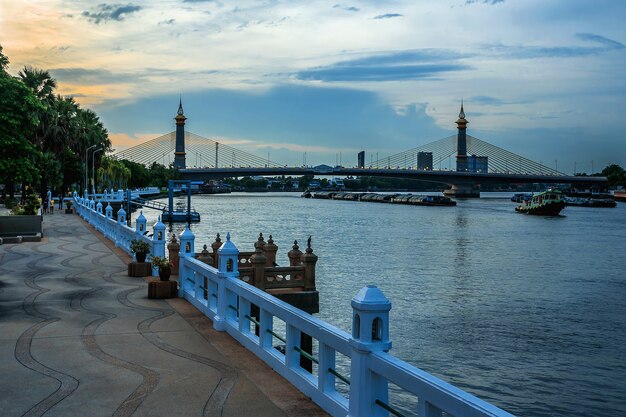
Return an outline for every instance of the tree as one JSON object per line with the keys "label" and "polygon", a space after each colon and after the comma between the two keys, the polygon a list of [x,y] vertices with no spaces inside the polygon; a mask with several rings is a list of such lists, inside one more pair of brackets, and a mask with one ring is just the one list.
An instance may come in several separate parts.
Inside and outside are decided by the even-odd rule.
{"label": "tree", "polygon": [[613,164],[606,167],[602,170],[601,174],[606,177],[610,186],[622,185],[626,185],[626,181],[625,170],[620,166],[616,164]]}
{"label": "tree", "polygon": [[0,73],[2,73],[6,74],[6,70],[8,66],[9,62],[9,60],[2,52],[3,49],[1,45],[0,46]]}
{"label": "tree", "polygon": [[11,77],[4,71],[0,73],[0,129],[0,148],[2,152],[0,156],[0,182],[5,184],[4,196],[8,192],[12,194],[16,183],[33,184],[39,180],[39,169],[35,163],[40,151],[28,140],[38,125],[38,113],[41,109],[42,105],[25,85],[18,80]]}

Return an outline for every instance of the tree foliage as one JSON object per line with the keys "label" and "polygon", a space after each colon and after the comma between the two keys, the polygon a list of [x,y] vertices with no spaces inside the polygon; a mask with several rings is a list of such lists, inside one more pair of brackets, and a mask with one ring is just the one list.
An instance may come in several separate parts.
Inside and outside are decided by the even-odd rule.
{"label": "tree foliage", "polygon": [[0,129],[0,146],[3,151],[0,157],[0,183],[5,184],[4,193],[12,193],[17,185],[21,185],[24,191],[29,184],[39,190],[39,194],[43,196],[49,188],[56,193],[63,193],[70,187],[77,189],[85,189],[85,169],[91,161],[91,156],[84,153],[88,148],[103,150],[96,155],[96,167],[100,167],[100,158],[112,148],[107,131],[94,112],[80,107],[72,97],[64,97],[56,94],[57,82],[50,75],[48,71],[26,66],[13,78],[7,71],[9,60],[3,53],[0,45]]}
{"label": "tree foliage", "polygon": [[615,186],[619,185],[626,186],[626,174],[624,168],[616,164],[613,164],[606,167],[602,170],[601,174],[606,177],[610,186]]}

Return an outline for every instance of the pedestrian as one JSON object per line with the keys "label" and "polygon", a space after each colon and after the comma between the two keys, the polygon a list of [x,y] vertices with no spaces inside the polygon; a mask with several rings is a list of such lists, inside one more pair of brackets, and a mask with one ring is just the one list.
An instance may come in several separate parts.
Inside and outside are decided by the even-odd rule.
{"label": "pedestrian", "polygon": [[52,198],[49,205],[50,210],[50,214],[53,214],[54,210],[54,206],[55,202],[54,198]]}
{"label": "pedestrian", "polygon": [[48,206],[49,204],[47,196],[44,199],[42,207],[44,212],[44,214],[48,214],[49,212]]}

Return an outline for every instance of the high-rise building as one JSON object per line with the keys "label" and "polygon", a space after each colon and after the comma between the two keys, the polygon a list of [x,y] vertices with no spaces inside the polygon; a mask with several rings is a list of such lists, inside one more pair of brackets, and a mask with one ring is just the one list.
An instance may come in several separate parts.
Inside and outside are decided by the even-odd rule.
{"label": "high-rise building", "polygon": [[470,172],[483,173],[488,173],[488,156],[480,156],[472,155],[467,157],[467,162],[468,166],[467,170]]}
{"label": "high-rise building", "polygon": [[365,151],[362,151],[358,153],[358,168],[364,168],[365,166]]}
{"label": "high-rise building", "polygon": [[417,157],[417,169],[420,170],[427,170],[429,171],[433,169],[433,153],[431,152],[418,152]]}

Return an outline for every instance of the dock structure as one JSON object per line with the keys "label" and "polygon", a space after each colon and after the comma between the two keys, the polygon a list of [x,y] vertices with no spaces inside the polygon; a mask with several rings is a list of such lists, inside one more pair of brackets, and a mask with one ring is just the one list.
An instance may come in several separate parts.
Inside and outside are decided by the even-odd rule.
{"label": "dock structure", "polygon": [[[186,300],[202,314],[210,319],[214,330],[229,335],[264,362],[332,416],[377,416],[418,414],[422,417],[432,417],[444,415],[482,417],[511,417],[511,414],[439,379],[395,357],[390,353],[389,318],[391,303],[379,289],[372,285],[362,288],[351,301],[353,311],[351,334],[339,329],[241,279],[239,250],[228,235],[217,251],[218,258],[217,267],[196,258],[194,234],[187,228],[179,235],[178,297]],[[153,255],[163,256],[166,248],[164,224],[159,220],[153,226],[153,236],[149,239],[142,231],[143,222],[132,229],[126,225],[125,213],[121,209],[116,221],[93,207],[93,201],[76,200],[78,213],[119,247],[128,252],[133,239],[147,239]],[[408,411],[401,411],[398,397],[391,395],[390,384],[416,400],[417,405],[410,405]],[[265,268],[266,256],[254,258],[250,257],[252,268]],[[318,347],[314,355],[302,344],[304,334]],[[257,244],[254,255],[262,255],[264,246]],[[252,271],[254,279],[268,274],[257,275]],[[305,289],[307,280],[305,272],[303,281]]]}

